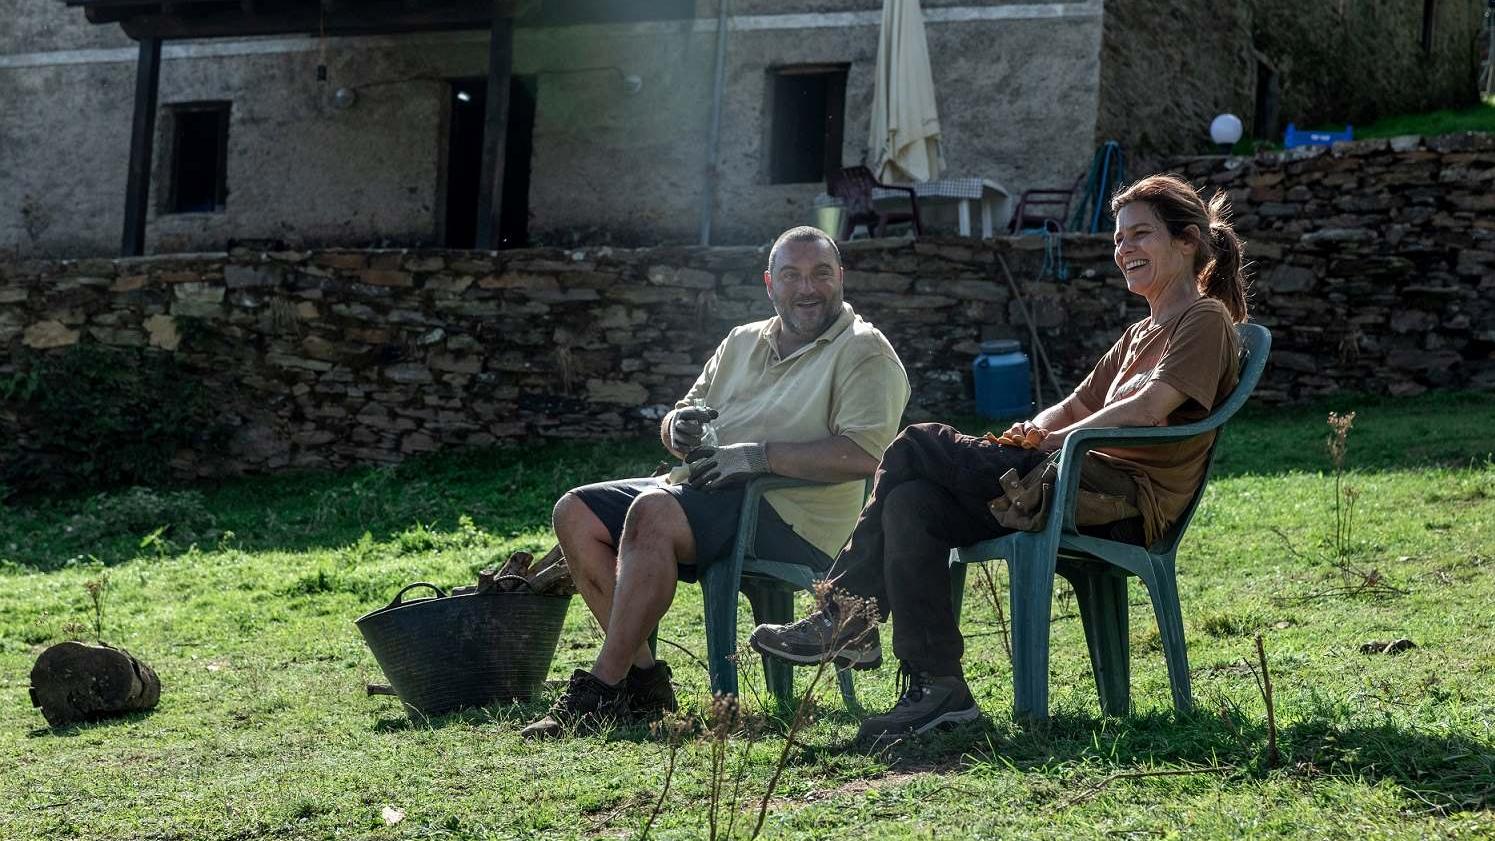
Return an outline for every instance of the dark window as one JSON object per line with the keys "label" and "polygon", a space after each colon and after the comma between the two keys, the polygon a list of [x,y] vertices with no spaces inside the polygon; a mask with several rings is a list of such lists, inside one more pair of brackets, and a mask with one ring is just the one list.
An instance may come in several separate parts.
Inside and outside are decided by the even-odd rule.
{"label": "dark window", "polygon": [[1424,0],[1423,7],[1420,41],[1423,54],[1428,55],[1432,54],[1434,36],[1435,8],[1436,0]]}
{"label": "dark window", "polygon": [[[482,157],[482,143],[485,129],[487,78],[451,79],[450,119],[447,157],[444,244],[450,248],[473,248],[476,242]],[[537,77],[513,75],[510,83],[498,241],[498,248],[519,248],[528,245],[529,197],[534,124],[538,91]]]}
{"label": "dark window", "polygon": [[1279,130],[1278,125],[1281,96],[1279,75],[1274,67],[1259,57],[1257,63],[1256,97],[1253,126],[1253,136],[1260,139],[1278,139]]}
{"label": "dark window", "polygon": [[173,157],[168,212],[177,213],[223,211],[226,197],[226,159],[230,104],[225,103],[202,103],[173,106]]}
{"label": "dark window", "polygon": [[782,68],[771,71],[772,118],[770,125],[769,179],[771,183],[809,183],[823,181],[827,171],[840,168],[843,139],[845,92],[847,70],[845,66],[807,66]]}

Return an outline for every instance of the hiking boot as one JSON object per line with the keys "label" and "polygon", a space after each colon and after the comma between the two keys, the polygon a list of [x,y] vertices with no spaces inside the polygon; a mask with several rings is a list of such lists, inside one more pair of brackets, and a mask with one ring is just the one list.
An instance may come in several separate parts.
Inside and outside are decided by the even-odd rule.
{"label": "hiking boot", "polygon": [[980,716],[980,710],[963,678],[959,676],[935,676],[905,667],[900,670],[906,686],[894,708],[887,713],[866,719],[858,731],[857,739],[873,741],[903,736],[917,736],[942,726],[972,721]]}
{"label": "hiking boot", "polygon": [[552,705],[547,715],[525,727],[521,732],[522,737],[529,739],[562,736],[569,727],[590,730],[595,729],[608,722],[623,720],[628,716],[628,695],[623,686],[608,686],[586,670],[576,669],[566,688]]}
{"label": "hiking boot", "polygon": [[624,683],[624,690],[627,694],[630,712],[636,718],[643,719],[652,718],[667,712],[674,712],[679,708],[671,681],[672,671],[664,661],[656,660],[655,664],[646,670],[631,666]]}
{"label": "hiking boot", "polygon": [[877,627],[859,616],[840,621],[833,605],[817,610],[801,620],[785,625],[762,624],[755,628],[750,638],[750,645],[760,653],[799,665],[812,664],[833,660],[837,668],[863,670],[878,668],[882,660]]}

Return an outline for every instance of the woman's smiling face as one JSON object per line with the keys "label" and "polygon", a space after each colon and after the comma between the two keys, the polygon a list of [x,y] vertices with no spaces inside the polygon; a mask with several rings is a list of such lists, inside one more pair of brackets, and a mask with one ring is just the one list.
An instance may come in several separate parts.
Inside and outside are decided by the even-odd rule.
{"label": "woman's smiling face", "polygon": [[1129,290],[1150,300],[1182,278],[1192,282],[1194,276],[1193,263],[1197,246],[1187,238],[1173,237],[1150,203],[1137,200],[1124,206],[1118,211],[1114,257],[1116,265],[1122,270]]}

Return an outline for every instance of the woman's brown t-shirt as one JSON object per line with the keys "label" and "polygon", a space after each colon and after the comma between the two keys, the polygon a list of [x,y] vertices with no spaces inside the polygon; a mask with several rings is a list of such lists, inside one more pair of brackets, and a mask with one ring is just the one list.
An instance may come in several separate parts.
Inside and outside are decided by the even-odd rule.
{"label": "woman's brown t-shirt", "polygon": [[[1200,421],[1235,388],[1239,374],[1239,339],[1226,307],[1215,298],[1203,297],[1171,320],[1155,324],[1150,317],[1130,325],[1074,393],[1087,408],[1098,410],[1135,394],[1152,381],[1167,382],[1188,398],[1166,419],[1169,426]],[[1184,511],[1203,478],[1214,431],[1180,442],[1149,447],[1105,448],[1094,455],[1131,474],[1138,484],[1138,507],[1142,512],[1147,544],[1155,542]]]}

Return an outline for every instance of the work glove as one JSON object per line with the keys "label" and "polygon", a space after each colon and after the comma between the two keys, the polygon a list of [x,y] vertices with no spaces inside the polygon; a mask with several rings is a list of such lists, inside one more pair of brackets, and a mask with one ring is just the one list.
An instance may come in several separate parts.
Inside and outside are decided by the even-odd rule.
{"label": "work glove", "polygon": [[719,414],[716,410],[703,406],[688,406],[671,411],[669,426],[669,436],[672,449],[677,453],[689,453],[702,445],[705,423],[717,418]]}
{"label": "work glove", "polygon": [[755,476],[768,473],[770,469],[765,445],[758,443],[743,443],[716,447],[701,447],[688,454],[685,460],[690,469],[689,486],[700,490],[713,491],[744,484]]}

